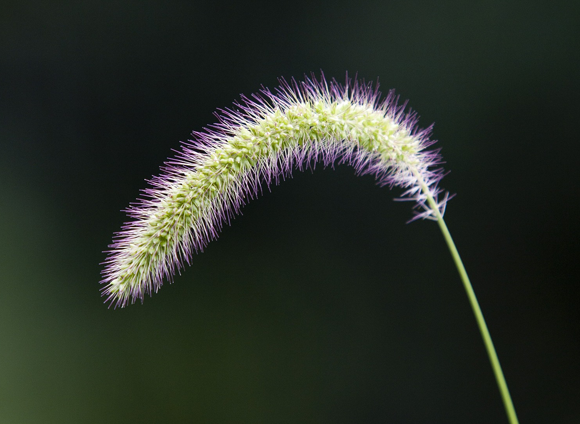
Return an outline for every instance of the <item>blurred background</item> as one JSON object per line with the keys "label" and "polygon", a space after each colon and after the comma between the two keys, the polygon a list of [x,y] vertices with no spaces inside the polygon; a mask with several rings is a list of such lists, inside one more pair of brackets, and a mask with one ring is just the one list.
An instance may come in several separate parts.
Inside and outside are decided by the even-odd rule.
{"label": "blurred background", "polygon": [[446,219],[469,272],[492,334],[521,423],[580,423],[579,203],[578,120],[580,113],[580,3],[571,1],[347,1],[243,2],[150,0],[18,1],[0,2],[0,423],[507,423],[486,353],[466,297],[436,223],[410,223],[411,204],[392,202],[402,191],[376,187],[373,177],[358,177],[346,166],[300,173],[250,203],[236,220],[172,283],[141,304],[117,310],[107,309],[98,291],[103,252],[126,218],[123,211],[191,131],[215,122],[213,111],[265,86],[275,88],[278,76],[301,78],[312,71],[344,81],[346,73],[370,80],[380,79],[383,93],[393,88],[421,115],[421,127],[432,124],[449,172],[441,185],[457,196],[449,203]]}

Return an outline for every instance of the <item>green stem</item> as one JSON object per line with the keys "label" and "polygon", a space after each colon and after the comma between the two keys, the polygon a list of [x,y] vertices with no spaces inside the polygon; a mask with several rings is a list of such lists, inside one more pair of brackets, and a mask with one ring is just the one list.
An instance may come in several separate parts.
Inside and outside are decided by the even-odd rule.
{"label": "green stem", "polygon": [[458,251],[453,240],[437,204],[431,195],[426,185],[418,172],[414,172],[416,177],[419,179],[423,192],[426,194],[429,205],[436,215],[437,221],[454,261],[468,297],[487,351],[496,380],[503,402],[506,413],[510,424],[519,424],[515,410],[500,363],[490,334],[476,296]]}

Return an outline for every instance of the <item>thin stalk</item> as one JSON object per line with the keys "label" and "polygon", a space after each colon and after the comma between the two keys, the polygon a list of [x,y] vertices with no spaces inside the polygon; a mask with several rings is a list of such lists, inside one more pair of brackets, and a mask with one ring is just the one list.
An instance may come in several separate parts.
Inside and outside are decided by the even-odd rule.
{"label": "thin stalk", "polygon": [[469,278],[454,242],[436,202],[427,187],[422,180],[418,172],[414,172],[415,176],[418,177],[424,193],[426,194],[429,205],[436,215],[438,224],[452,256],[458,271],[469,300],[488,354],[508,419],[510,424],[519,424],[517,416],[502,369],[490,334],[474,291]]}

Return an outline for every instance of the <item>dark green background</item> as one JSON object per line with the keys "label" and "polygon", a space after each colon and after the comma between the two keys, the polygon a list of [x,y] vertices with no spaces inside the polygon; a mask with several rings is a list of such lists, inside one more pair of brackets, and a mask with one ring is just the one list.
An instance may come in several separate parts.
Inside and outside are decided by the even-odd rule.
{"label": "dark green background", "polygon": [[385,92],[392,87],[420,113],[422,127],[436,122],[434,135],[451,172],[441,185],[458,196],[450,202],[446,218],[470,273],[497,348],[522,423],[580,423],[579,207],[580,9],[576,1],[412,1],[298,2],[58,1],[2,1],[0,8],[0,423],[501,423],[506,421],[486,354],[462,287],[438,229],[433,222],[404,223],[411,217],[410,204],[391,201],[402,191],[377,188],[372,177],[356,177],[349,167],[300,173],[246,206],[243,212],[172,285],[166,285],[154,297],[122,310],[107,310],[98,292],[103,252],[125,219],[122,212],[190,132],[215,122],[212,111],[264,86],[275,87],[278,76],[297,77],[314,70],[343,81],[346,71],[371,81],[379,77]]}

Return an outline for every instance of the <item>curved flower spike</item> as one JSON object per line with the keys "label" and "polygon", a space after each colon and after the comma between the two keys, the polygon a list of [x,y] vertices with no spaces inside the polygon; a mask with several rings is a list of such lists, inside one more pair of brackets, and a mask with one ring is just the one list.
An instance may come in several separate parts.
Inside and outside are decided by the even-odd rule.
{"label": "curved flower spike", "polygon": [[374,174],[380,185],[398,186],[405,189],[401,200],[416,201],[414,218],[434,219],[443,214],[448,197],[447,193],[437,200],[442,191],[437,186],[444,173],[436,166],[441,163],[438,151],[425,150],[435,142],[429,139],[431,128],[417,130],[417,114],[405,111],[406,103],[398,106],[398,99],[392,90],[382,101],[378,86],[347,79],[345,85],[312,76],[301,82],[280,80],[280,85],[274,93],[265,88],[250,98],[244,96],[234,109],[225,109],[216,114],[219,122],[203,132],[193,133],[194,139],[182,144],[182,151],[162,168],[162,174],[152,179],[143,199],[126,211],[134,220],[125,224],[121,232],[117,233],[104,265],[102,294],[110,305],[123,307],[159,289],[164,279],[171,280],[174,273],[190,260],[193,252],[202,251],[209,241],[216,238],[224,222],[229,222],[249,198],[255,198],[264,184],[268,186],[289,175],[295,167],[302,170],[320,160],[325,166],[337,162],[351,164],[359,174]]}

